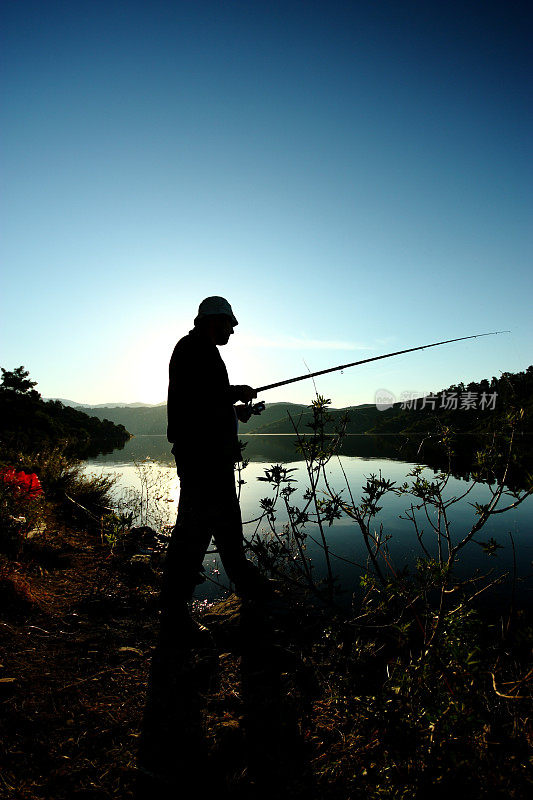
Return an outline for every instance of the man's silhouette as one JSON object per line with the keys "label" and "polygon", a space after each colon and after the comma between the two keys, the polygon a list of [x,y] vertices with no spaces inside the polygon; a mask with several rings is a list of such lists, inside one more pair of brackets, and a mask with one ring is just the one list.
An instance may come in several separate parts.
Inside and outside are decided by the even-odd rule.
{"label": "man's silhouette", "polygon": [[212,535],[225,570],[240,597],[256,598],[268,590],[256,567],[245,558],[241,517],[235,484],[234,466],[241,456],[237,433],[237,419],[246,422],[250,416],[249,408],[236,402],[249,403],[257,394],[251,386],[230,386],[226,369],[217,347],[227,344],[238,323],[227,300],[214,296],[202,301],[192,330],[176,344],[170,362],[167,412],[168,416],[167,438],[172,443],[180,484],[180,496],[177,521],[169,543],[161,597],[161,643],[175,644],[180,637],[194,637],[202,629],[189,616],[187,604],[200,577],[203,560]]}

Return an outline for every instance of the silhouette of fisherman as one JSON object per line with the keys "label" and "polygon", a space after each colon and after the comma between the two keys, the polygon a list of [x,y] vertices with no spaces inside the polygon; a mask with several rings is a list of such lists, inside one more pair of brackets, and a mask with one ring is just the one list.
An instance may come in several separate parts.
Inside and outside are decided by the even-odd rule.
{"label": "silhouette of fisherman", "polygon": [[201,581],[202,563],[212,535],[227,574],[239,596],[248,599],[261,599],[268,594],[268,584],[259,571],[245,556],[240,508],[236,492],[234,466],[242,458],[237,435],[238,421],[247,422],[251,414],[250,405],[235,405],[238,401],[248,404],[257,396],[255,390],[247,385],[230,385],[225,365],[217,348],[227,344],[238,323],[228,301],[220,296],[205,298],[200,305],[193,329],[176,344],[170,361],[167,412],[168,418],[167,439],[172,443],[180,485],[180,497],[176,524],[169,543],[160,600],[161,616],[160,641],[162,645],[176,646],[181,641],[194,642],[209,634],[206,628],[195,622],[189,615],[188,604],[197,583]]}

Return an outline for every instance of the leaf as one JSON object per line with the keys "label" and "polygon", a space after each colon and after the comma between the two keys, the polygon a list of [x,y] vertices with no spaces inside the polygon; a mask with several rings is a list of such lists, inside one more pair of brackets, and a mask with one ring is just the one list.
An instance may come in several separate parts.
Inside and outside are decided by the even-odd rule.
{"label": "leaf", "polygon": [[503,546],[496,541],[493,537],[486,542],[479,542],[480,545],[485,553],[490,556],[495,556],[498,549],[503,549]]}
{"label": "leaf", "polygon": [[142,656],[143,655],[143,651],[137,648],[129,646],[124,646],[119,648],[118,647],[118,652],[124,652],[133,653],[137,655]]}

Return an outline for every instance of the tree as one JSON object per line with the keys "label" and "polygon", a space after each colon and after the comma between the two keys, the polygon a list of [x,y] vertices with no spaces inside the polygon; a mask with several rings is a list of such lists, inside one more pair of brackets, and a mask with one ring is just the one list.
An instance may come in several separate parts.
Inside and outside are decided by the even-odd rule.
{"label": "tree", "polygon": [[7,391],[11,391],[17,394],[23,394],[35,399],[40,398],[40,393],[32,389],[38,383],[29,379],[29,372],[21,365],[12,371],[8,371],[1,367],[2,376],[2,380],[0,384],[0,390]]}

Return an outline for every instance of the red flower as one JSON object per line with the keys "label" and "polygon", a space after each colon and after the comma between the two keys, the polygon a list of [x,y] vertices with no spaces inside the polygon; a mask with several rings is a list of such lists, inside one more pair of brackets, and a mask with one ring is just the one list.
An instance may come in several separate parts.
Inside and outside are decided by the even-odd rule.
{"label": "red flower", "polygon": [[14,495],[17,499],[30,500],[34,499],[43,493],[42,487],[38,477],[35,473],[26,473],[23,471],[17,471],[12,467],[5,467],[0,470],[0,481],[11,488]]}

